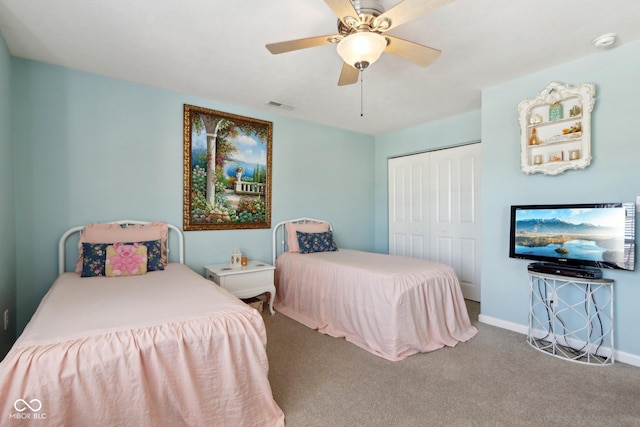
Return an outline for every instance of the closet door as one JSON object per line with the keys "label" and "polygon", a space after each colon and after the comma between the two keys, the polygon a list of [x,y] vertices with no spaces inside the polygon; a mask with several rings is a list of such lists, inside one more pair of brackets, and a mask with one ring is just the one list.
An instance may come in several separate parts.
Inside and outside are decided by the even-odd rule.
{"label": "closet door", "polygon": [[437,261],[451,266],[458,276],[465,298],[480,302],[480,143],[392,159],[388,161],[389,179],[389,253]]}
{"label": "closet door", "polygon": [[480,302],[480,240],[481,234],[480,211],[480,143],[455,148],[431,152],[430,162],[431,173],[430,178],[431,190],[430,207],[431,259],[447,264],[454,268],[460,282],[465,298]]}
{"label": "closet door", "polygon": [[429,222],[428,186],[429,182],[429,153],[424,153],[389,159],[388,164],[389,198],[389,254],[426,259],[430,259]]}

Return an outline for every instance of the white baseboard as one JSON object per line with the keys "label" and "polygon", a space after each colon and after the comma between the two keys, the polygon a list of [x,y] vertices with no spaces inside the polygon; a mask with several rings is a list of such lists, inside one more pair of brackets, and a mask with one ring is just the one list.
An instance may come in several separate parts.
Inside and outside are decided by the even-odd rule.
{"label": "white baseboard", "polygon": [[506,321],[504,320],[480,314],[478,318],[480,322],[505,329],[520,333],[524,335],[528,335],[528,326]]}
{"label": "white baseboard", "polygon": [[614,353],[615,360],[635,366],[640,367],[640,355],[637,355],[616,350]]}
{"label": "white baseboard", "polygon": [[[494,326],[526,335],[528,334],[528,326],[506,321],[504,320],[480,314],[478,317],[479,322]],[[618,350],[614,350],[614,360],[617,361],[635,366],[640,367],[640,355],[623,352]]]}

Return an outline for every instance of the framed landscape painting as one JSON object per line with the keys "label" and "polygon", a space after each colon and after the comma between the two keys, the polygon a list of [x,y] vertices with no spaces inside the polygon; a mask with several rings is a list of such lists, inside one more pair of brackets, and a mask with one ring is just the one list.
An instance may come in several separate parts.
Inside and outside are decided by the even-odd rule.
{"label": "framed landscape painting", "polygon": [[183,117],[184,121],[183,198],[183,227],[185,231],[200,230],[271,228],[271,178],[272,148],[272,122],[231,114],[185,104]]}

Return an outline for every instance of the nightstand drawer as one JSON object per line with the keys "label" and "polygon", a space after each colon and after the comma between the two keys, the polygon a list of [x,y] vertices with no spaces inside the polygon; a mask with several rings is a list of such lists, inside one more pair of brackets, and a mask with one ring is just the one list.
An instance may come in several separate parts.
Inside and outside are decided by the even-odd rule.
{"label": "nightstand drawer", "polygon": [[218,276],[214,274],[212,280],[217,283],[222,287],[235,294],[258,288],[264,288],[264,286],[272,286],[274,283],[274,275],[273,270],[267,270],[263,271],[258,271],[241,274],[228,275],[224,276]]}

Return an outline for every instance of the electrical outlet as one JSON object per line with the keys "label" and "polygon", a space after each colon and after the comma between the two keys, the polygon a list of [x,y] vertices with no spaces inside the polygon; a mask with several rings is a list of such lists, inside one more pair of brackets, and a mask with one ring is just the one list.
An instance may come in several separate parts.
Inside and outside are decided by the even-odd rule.
{"label": "electrical outlet", "polygon": [[8,329],[9,321],[9,309],[5,309],[4,314],[4,330],[6,330]]}
{"label": "electrical outlet", "polygon": [[553,309],[555,309],[557,301],[556,302],[556,297],[555,292],[551,291],[548,291],[547,294],[547,306]]}

